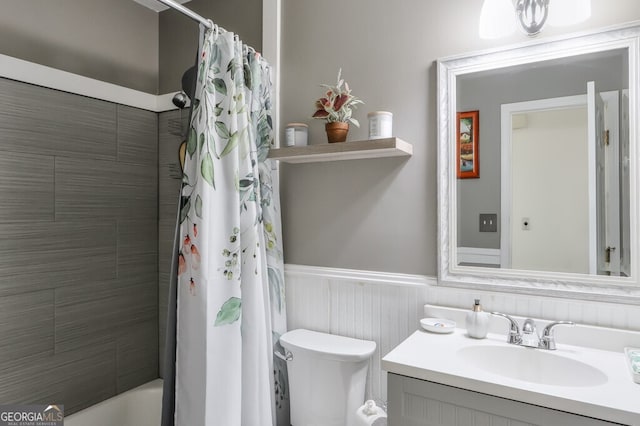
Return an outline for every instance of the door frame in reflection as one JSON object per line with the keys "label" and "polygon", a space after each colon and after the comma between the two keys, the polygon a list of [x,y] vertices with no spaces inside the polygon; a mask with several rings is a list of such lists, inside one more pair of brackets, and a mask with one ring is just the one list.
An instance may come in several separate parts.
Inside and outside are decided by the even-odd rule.
{"label": "door frame in reflection", "polygon": [[[586,115],[587,99],[585,95],[564,97],[522,102],[502,105],[501,112],[502,135],[501,140],[501,267],[528,270],[543,270],[547,271],[589,273],[590,222],[595,213],[590,211],[588,194],[595,192],[595,188],[589,188],[588,170],[587,123]],[[583,168],[570,163],[570,151],[557,145],[561,143],[571,144],[577,152],[581,144],[573,140],[551,140],[548,136],[542,140],[528,142],[530,155],[521,161],[519,155],[514,155],[514,141],[523,139],[523,133],[529,131],[532,123],[517,123],[517,118],[547,116],[555,111],[566,113],[576,109],[583,111],[584,119],[580,129],[574,122],[571,129],[564,132],[583,134],[584,148],[576,153]],[[568,206],[557,205],[558,201],[576,204],[576,215],[572,223],[558,218],[563,213],[557,210]],[[566,236],[554,235],[553,227],[557,233],[567,226],[575,228],[571,230],[582,238],[570,242]],[[571,260],[559,264],[553,255],[554,251],[562,247]],[[559,186],[541,185],[535,180],[552,179],[554,175]],[[581,183],[572,193],[566,184],[568,179]],[[538,128],[537,133],[546,133],[543,128]],[[535,150],[538,143],[543,151]],[[514,130],[519,133],[517,140],[514,134]],[[573,200],[563,199],[565,194]],[[550,205],[551,200],[555,200],[556,204]],[[557,236],[556,242],[549,240]],[[523,204],[530,205],[524,208]]]}
{"label": "door frame in reflection", "polygon": [[[560,272],[570,272],[621,275],[620,250],[612,250],[609,262],[603,262],[606,247],[620,247],[621,241],[620,209],[619,150],[619,92],[596,93],[592,83],[589,90],[591,101],[584,95],[529,101],[503,105],[501,113],[501,234],[500,251],[502,268],[530,269]],[[577,121],[578,129],[574,121],[574,132],[584,132],[585,147],[587,151],[579,150],[583,157],[587,156],[586,167],[578,171],[588,184],[584,185],[577,179],[576,191],[582,191],[582,194],[570,194],[576,204],[572,210],[575,223],[565,221],[565,226],[580,228],[584,232],[575,232],[576,241],[560,240],[554,243],[552,234],[540,237],[544,232],[538,227],[546,223],[548,228],[556,216],[559,223],[564,212],[560,210],[544,217],[529,217],[521,212],[514,218],[514,200],[523,195],[513,193],[520,188],[513,188],[513,169],[519,167],[513,163],[512,140],[513,130],[521,127],[521,131],[527,127],[526,114],[559,110],[580,108],[585,116],[584,124]],[[573,263],[559,264],[550,257],[561,244],[574,250]],[[609,146],[604,148],[602,125],[596,125],[594,119],[598,117],[606,123],[609,131]],[[560,149],[556,150],[547,143],[546,151],[540,154],[551,156],[563,154]],[[528,240],[530,251],[518,249],[518,241]],[[603,100],[608,103],[606,108],[600,107],[600,114],[594,107]],[[540,173],[550,173],[555,169],[547,170],[540,164]],[[533,191],[523,196],[538,197]],[[558,165],[556,160],[556,173],[561,173]],[[529,209],[535,210],[534,204],[529,203]],[[570,155],[564,154],[567,161],[571,159]],[[541,239],[535,245],[536,235]],[[590,122],[587,116],[594,116]],[[531,170],[536,170],[536,163]]]}

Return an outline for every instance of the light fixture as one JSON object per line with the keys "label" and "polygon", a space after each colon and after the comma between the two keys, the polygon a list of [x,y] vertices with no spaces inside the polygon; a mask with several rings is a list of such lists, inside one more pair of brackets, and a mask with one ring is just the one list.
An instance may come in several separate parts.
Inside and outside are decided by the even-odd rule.
{"label": "light fixture", "polygon": [[479,29],[480,37],[486,39],[493,39],[507,36],[514,32],[516,28],[514,18],[514,12],[512,0],[485,0],[482,7],[480,17],[480,25]]}
{"label": "light fixture", "polygon": [[[572,25],[583,21],[589,18],[591,14],[591,7],[590,0],[514,0],[494,0],[484,0],[480,16],[480,25],[479,32],[481,38],[496,38],[510,35],[515,30],[515,21],[527,35],[534,36],[540,33],[546,23],[553,26],[559,26]],[[513,16],[516,18],[514,23]]]}
{"label": "light fixture", "polygon": [[540,33],[546,22],[549,14],[549,0],[517,0],[515,8],[517,19],[522,29],[530,36],[534,36]]}

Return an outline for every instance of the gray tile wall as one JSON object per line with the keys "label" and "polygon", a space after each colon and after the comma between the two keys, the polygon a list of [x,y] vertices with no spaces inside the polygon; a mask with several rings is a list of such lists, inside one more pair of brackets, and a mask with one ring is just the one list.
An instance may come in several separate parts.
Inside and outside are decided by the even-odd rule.
{"label": "gray tile wall", "polygon": [[162,368],[164,364],[164,348],[168,291],[171,269],[171,260],[179,194],[182,175],[178,155],[180,145],[185,136],[188,119],[188,111],[173,110],[159,114],[158,185],[158,258],[159,296],[159,324],[160,372],[163,377]]}
{"label": "gray tile wall", "polygon": [[0,402],[5,403],[62,403],[70,413],[158,377],[158,117],[154,113],[0,78]]}

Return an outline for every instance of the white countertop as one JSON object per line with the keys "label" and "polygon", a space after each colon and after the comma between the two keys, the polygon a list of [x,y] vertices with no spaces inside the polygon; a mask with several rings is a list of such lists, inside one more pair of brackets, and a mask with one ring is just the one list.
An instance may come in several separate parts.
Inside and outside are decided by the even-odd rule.
{"label": "white countertop", "polygon": [[[457,328],[452,334],[438,334],[420,330],[415,332],[383,358],[382,367],[388,372],[447,385],[550,408],[634,426],[640,426],[640,385],[633,382],[624,353],[617,350],[605,350],[557,343],[557,350],[551,351],[554,355],[561,356],[580,361],[602,371],[607,377],[606,383],[593,386],[573,387],[541,384],[518,380],[488,372],[463,361],[457,353],[460,348],[483,345],[492,346],[503,345],[508,346],[505,334],[489,334],[486,339],[479,340],[468,337],[464,329]],[[541,349],[521,348],[525,350],[541,351]]]}

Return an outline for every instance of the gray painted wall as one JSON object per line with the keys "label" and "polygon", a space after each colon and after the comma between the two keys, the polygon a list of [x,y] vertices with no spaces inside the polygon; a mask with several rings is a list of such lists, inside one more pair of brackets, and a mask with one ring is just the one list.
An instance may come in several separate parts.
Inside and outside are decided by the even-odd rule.
{"label": "gray painted wall", "polygon": [[4,0],[0,17],[0,53],[44,65],[127,87],[155,94],[158,88],[158,17],[156,13],[130,0],[70,0],[38,1]]}
{"label": "gray painted wall", "polygon": [[157,114],[0,78],[0,259],[0,400],[4,403],[63,403],[68,414],[158,377],[157,140]]}
{"label": "gray painted wall", "polygon": [[[199,31],[197,23],[173,10],[168,10],[160,13],[159,28],[159,67],[160,71],[159,86],[159,93],[166,93],[180,90],[182,74],[195,63],[198,47],[198,39]],[[239,35],[244,42],[258,50],[262,48],[262,0],[238,0],[232,1],[210,0],[193,0],[184,5],[207,19],[211,19],[218,25]]]}
{"label": "gray painted wall", "polygon": [[[281,90],[281,123],[301,121],[310,123],[310,136],[313,143],[325,142],[323,123],[309,119],[313,111],[313,103],[322,92],[317,84],[334,82],[339,67],[356,94],[366,102],[355,115],[365,126],[350,133],[351,140],[366,139],[366,112],[383,109],[394,113],[394,134],[413,144],[414,154],[409,160],[393,159],[363,160],[282,166],[282,201],[285,260],[290,263],[384,271],[436,275],[437,236],[436,193],[436,72],[434,61],[441,57],[527,40],[521,33],[499,41],[481,40],[478,35],[478,19],[482,2],[475,0],[405,0],[398,2],[379,0],[335,0],[315,1],[283,0]],[[640,19],[640,3],[636,0],[592,0],[593,17],[585,23],[565,29],[547,28],[540,38]]]}
{"label": "gray painted wall", "polygon": [[566,96],[586,94],[587,81],[596,81],[597,91],[609,91],[627,88],[627,60],[620,54],[590,59],[576,59],[572,61],[564,61],[560,64],[545,66],[538,65],[534,68],[527,66],[512,67],[512,72],[499,71],[475,73],[459,79],[457,90],[458,98],[457,103],[459,111],[479,110],[480,124],[480,179],[458,179],[458,246],[463,247],[500,248],[500,231],[493,233],[479,232],[479,213],[497,213],[500,223],[501,183],[501,117],[501,104]]}

